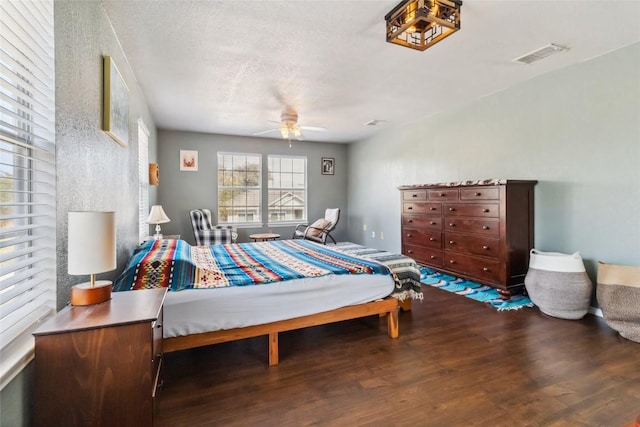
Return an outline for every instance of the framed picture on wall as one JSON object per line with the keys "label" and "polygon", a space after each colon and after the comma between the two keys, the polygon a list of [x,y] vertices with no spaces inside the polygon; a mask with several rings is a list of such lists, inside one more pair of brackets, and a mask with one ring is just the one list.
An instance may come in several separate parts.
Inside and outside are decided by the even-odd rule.
{"label": "framed picture on wall", "polygon": [[321,160],[321,170],[323,175],[334,175],[335,162],[334,158],[323,157]]}
{"label": "framed picture on wall", "polygon": [[186,150],[180,150],[180,171],[198,171],[198,151]]}
{"label": "framed picture on wall", "polygon": [[103,112],[102,129],[119,144],[124,147],[128,147],[129,125],[129,104],[128,89],[123,78],[115,64],[110,56],[104,56],[103,61]]}

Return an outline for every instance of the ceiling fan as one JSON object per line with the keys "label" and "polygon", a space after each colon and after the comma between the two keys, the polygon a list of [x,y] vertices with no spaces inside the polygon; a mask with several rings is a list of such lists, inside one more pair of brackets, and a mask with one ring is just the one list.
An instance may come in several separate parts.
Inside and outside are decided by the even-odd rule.
{"label": "ceiling fan", "polygon": [[252,134],[255,136],[261,135],[273,132],[279,131],[283,139],[289,139],[289,147],[291,147],[291,139],[294,138],[298,140],[303,140],[304,136],[301,130],[320,131],[326,131],[326,128],[321,127],[300,125],[297,123],[298,119],[298,114],[294,111],[282,112],[280,121],[269,121],[271,122],[280,124],[280,127],[267,130]]}

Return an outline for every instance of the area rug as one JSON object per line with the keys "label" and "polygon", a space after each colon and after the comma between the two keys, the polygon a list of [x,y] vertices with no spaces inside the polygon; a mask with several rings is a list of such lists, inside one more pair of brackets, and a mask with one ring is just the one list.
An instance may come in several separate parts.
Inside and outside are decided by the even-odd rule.
{"label": "area rug", "polygon": [[534,305],[528,297],[521,295],[514,295],[507,301],[501,299],[496,289],[489,286],[484,285],[453,276],[441,273],[427,267],[420,267],[421,279],[421,283],[473,299],[474,300],[487,303],[493,307],[500,311],[507,310],[516,310],[525,307],[533,307]]}

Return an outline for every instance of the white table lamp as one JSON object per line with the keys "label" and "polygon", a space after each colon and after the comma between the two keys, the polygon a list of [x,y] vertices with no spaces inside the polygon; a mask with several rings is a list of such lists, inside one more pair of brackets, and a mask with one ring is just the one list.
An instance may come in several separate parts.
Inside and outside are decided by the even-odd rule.
{"label": "white table lamp", "polygon": [[90,305],[100,303],[111,299],[111,281],[95,281],[95,274],[113,270],[117,267],[116,250],[116,235],[115,212],[82,211],[84,212],[68,212],[68,274],[73,275],[90,275],[90,281],[76,285],[71,288],[71,305]]}
{"label": "white table lamp", "polygon": [[146,221],[149,224],[156,224],[154,238],[156,240],[162,239],[161,229],[160,224],[170,222],[170,220],[164,211],[161,205],[153,205],[150,211],[150,213]]}

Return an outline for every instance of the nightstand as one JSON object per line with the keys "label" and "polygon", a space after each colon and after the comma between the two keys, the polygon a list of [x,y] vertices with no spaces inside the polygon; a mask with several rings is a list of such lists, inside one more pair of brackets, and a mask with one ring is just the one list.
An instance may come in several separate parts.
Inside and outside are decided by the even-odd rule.
{"label": "nightstand", "polygon": [[154,400],[159,381],[162,357],[162,309],[166,288],[112,293],[112,300],[100,304],[85,306],[67,306],[35,331],[35,373],[34,384],[35,426],[55,425],[153,426]]}
{"label": "nightstand", "polygon": [[[163,235],[162,240],[167,239],[180,239],[181,237],[182,236],[178,234],[175,234],[171,235]],[[144,241],[154,240],[153,234],[145,237]]]}

